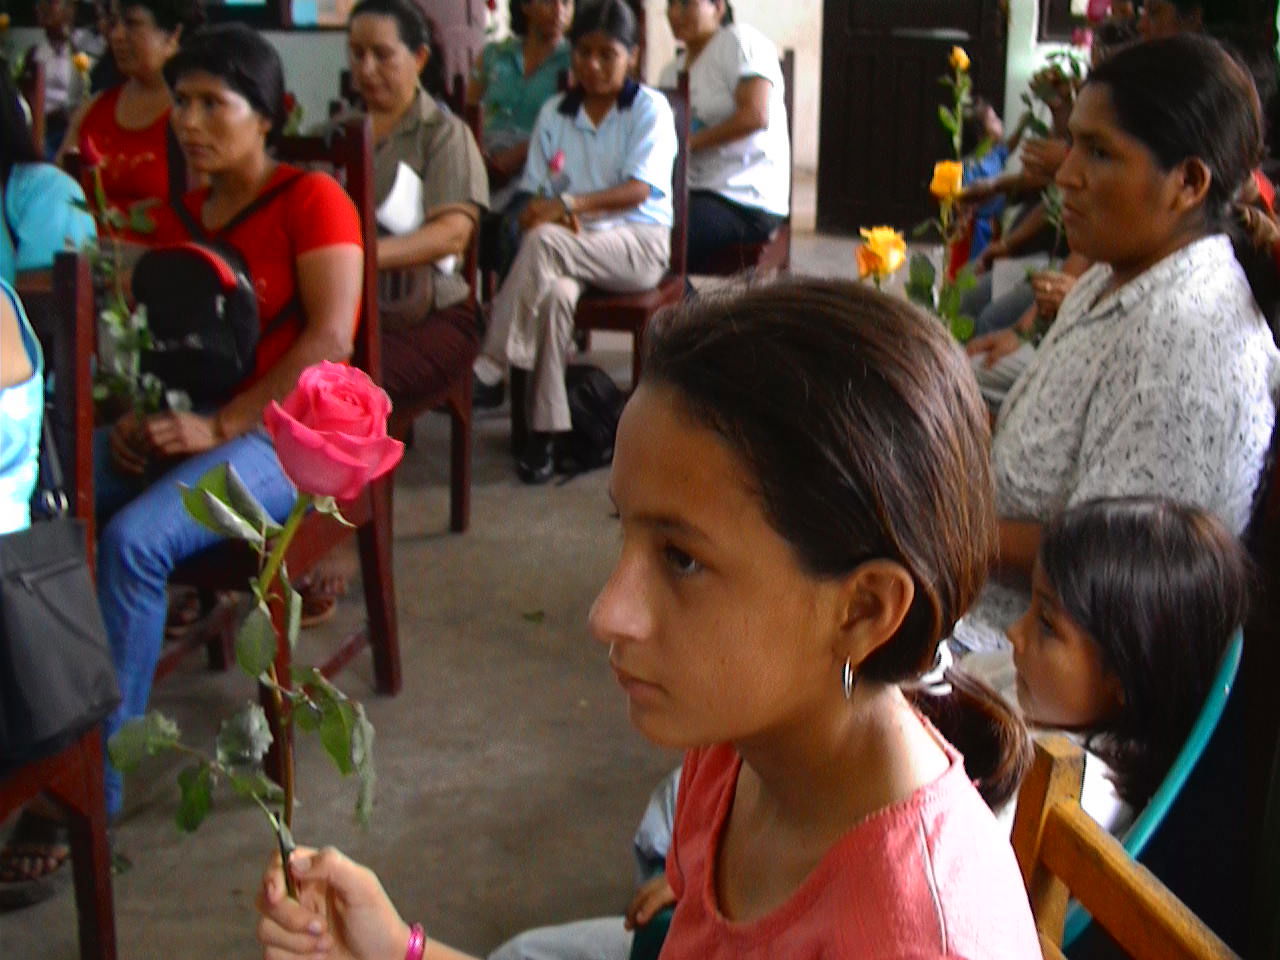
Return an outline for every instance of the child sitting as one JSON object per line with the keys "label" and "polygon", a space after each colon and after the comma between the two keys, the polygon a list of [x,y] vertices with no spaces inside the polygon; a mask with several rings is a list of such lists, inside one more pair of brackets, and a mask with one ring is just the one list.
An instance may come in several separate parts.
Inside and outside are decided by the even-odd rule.
{"label": "child sitting", "polygon": [[1072,731],[1087,749],[1082,805],[1101,825],[1118,834],[1146,804],[1167,773],[1193,727],[1216,676],[1219,661],[1247,609],[1248,560],[1237,540],[1209,512],[1155,496],[1090,500],[1064,513],[1047,527],[1033,575],[1031,608],[1008,630],[1015,674],[1000,682],[991,669],[993,654],[965,659],[966,668],[981,672],[1009,693],[1016,682],[1016,697],[1030,725]]}

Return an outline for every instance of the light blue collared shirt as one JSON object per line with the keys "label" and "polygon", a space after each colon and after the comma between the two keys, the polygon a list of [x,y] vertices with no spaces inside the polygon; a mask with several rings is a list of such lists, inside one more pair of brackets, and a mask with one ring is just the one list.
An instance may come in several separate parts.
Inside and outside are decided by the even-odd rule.
{"label": "light blue collared shirt", "polygon": [[77,250],[96,235],[95,223],[91,215],[74,204],[85,200],[83,190],[75,180],[57,167],[48,163],[23,163],[13,165],[0,201],[3,205],[3,225],[0,229],[0,278],[12,284],[18,271],[50,268],[56,253],[68,249]]}
{"label": "light blue collared shirt", "polygon": [[[540,109],[519,190],[547,196],[563,193],[590,193],[618,186],[633,178],[650,186],[649,196],[637,207],[617,214],[609,220],[672,226],[672,177],[677,145],[673,113],[665,95],[648,86],[629,84],[597,127],[580,105],[571,115],[560,110],[566,98],[575,96],[574,90],[552,98]],[[549,160],[562,150],[565,158],[562,176],[553,176],[548,169]]]}

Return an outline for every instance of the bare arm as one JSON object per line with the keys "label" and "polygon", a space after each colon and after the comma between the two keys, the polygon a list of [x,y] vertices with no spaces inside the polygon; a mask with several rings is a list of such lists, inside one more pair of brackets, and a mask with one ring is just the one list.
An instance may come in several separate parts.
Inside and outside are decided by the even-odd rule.
{"label": "bare arm", "polygon": [[55,155],[53,163],[61,167],[67,153],[78,150],[79,130],[83,120],[90,108],[102,94],[97,94],[79,106],[70,117],[64,138]]}
{"label": "bare arm", "polygon": [[381,237],[377,242],[377,262],[379,269],[391,269],[433,262],[450,255],[464,256],[469,246],[476,227],[479,211],[467,204],[466,209],[454,208],[432,219],[417,230],[405,235]]}
{"label": "bare arm", "polygon": [[246,433],[260,422],[262,411],[271,400],[280,399],[293,389],[302,370],[323,360],[344,361],[350,356],[353,344],[353,318],[357,315],[361,294],[363,252],[357,244],[343,244],[313,250],[299,256],[296,261],[298,290],[307,324],[289,349],[261,380],[234,398],[214,417],[224,440]]}
{"label": "bare arm", "polygon": [[651,191],[649,184],[633,179],[616,186],[591,193],[573,195],[573,212],[577,214],[601,213],[632,209],[639,206],[649,195]]}
{"label": "bare arm", "polygon": [[771,82],[763,77],[749,77],[740,81],[735,90],[735,112],[723,121],[691,134],[689,138],[689,148],[695,151],[738,140],[767,127],[769,119],[769,98],[772,88]]}

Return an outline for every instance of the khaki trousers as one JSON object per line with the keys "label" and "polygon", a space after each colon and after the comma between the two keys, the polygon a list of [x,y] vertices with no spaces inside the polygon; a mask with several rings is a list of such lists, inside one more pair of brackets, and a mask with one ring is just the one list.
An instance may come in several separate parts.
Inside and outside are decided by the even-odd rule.
{"label": "khaki trousers", "polygon": [[651,224],[623,224],[606,230],[574,232],[559,225],[543,224],[526,234],[504,283],[496,295],[482,353],[501,367],[508,365],[530,371],[527,404],[529,429],[546,432],[569,431],[571,426],[564,379],[565,365],[571,348],[576,304],[584,288],[596,287],[613,292],[637,292],[654,287],[668,269],[670,228]]}

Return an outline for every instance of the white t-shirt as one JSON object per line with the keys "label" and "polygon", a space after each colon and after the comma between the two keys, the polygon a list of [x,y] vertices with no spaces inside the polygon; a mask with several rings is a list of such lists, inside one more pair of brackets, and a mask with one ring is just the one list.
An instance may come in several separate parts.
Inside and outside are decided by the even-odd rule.
{"label": "white t-shirt", "polygon": [[[768,127],[743,138],[691,153],[688,174],[690,189],[715,192],[735,203],[781,216],[788,215],[791,161],[783,83],[777,48],[763,33],[749,26],[736,23],[722,26],[689,68],[692,131],[714,126],[728,119],[737,109],[735,94],[741,80],[761,77],[770,83]],[[662,70],[660,85],[674,87],[679,71],[685,68],[687,54],[680,50],[676,59]]]}

